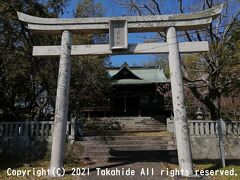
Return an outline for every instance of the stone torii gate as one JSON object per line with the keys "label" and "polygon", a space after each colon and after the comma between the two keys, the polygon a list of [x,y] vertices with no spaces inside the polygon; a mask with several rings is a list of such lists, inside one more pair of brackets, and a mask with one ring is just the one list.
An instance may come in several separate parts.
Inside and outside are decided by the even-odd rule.
{"label": "stone torii gate", "polygon": [[[179,53],[205,52],[209,50],[208,41],[196,42],[184,42],[178,43],[177,38],[177,31],[193,30],[207,28],[212,21],[222,12],[223,4],[213,8],[195,13],[170,15],[138,16],[110,17],[88,18],[73,18],[69,19],[49,18],[41,18],[28,15],[18,12],[19,20],[27,23],[29,29],[35,33],[57,33],[62,34],[61,46],[33,46],[33,56],[60,56],[59,70],[57,90],[53,137],[51,159],[50,168],[52,175],[56,175],[57,170],[62,169],[64,156],[64,147],[66,135],[66,127],[68,114],[69,94],[71,63],[71,56],[92,55],[97,55],[104,54],[108,55],[123,54],[150,54],[169,53],[169,63],[172,92],[176,138],[179,164],[179,168],[190,174],[193,174],[191,151],[185,106],[184,102],[183,87],[180,62],[180,57]],[[166,32],[167,43],[150,43],[128,44],[127,38],[128,32]],[[91,45],[72,45],[72,33],[109,33],[109,44]],[[186,175],[187,173],[182,174]]]}

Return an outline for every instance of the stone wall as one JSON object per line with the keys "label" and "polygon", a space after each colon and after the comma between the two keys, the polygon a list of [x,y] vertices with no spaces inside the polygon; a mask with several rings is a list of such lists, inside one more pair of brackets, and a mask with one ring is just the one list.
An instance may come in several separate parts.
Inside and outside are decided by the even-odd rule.
{"label": "stone wall", "polygon": [[[220,158],[220,152],[218,136],[219,126],[222,132],[224,138],[224,142],[225,158],[231,160],[240,159],[240,121],[225,121],[221,119],[220,121],[202,120],[188,120],[190,137],[192,151],[192,155],[193,159],[198,160],[203,160],[208,159],[212,160]],[[174,133],[175,129],[174,121],[170,119],[167,119],[167,131]]]}
{"label": "stone wall", "polygon": [[0,141],[0,156],[2,153],[2,155],[18,157],[25,157],[30,159],[43,158],[49,151],[51,147],[51,144],[49,140],[41,138],[37,139],[38,138],[20,138],[17,137],[13,138],[2,138]]}
{"label": "stone wall", "polygon": [[[192,136],[190,137],[192,152],[192,156],[194,160],[203,160],[208,159],[212,160],[216,159],[220,159],[219,143],[218,138],[217,136]],[[240,138],[235,135],[224,136],[224,144],[225,154],[225,158],[231,160],[240,159]]]}

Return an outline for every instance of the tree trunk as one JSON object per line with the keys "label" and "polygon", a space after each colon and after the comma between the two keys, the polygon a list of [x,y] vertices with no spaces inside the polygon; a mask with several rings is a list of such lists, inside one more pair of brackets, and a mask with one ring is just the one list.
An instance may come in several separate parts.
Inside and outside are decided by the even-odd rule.
{"label": "tree trunk", "polygon": [[219,93],[217,93],[216,89],[211,89],[208,96],[204,96],[200,93],[196,87],[197,86],[190,86],[189,88],[195,97],[200,101],[209,109],[211,120],[219,120],[220,118],[220,104],[221,94]]}
{"label": "tree trunk", "polygon": [[221,97],[217,96],[214,98],[209,99],[209,101],[205,104],[208,108],[210,112],[211,121],[212,120],[219,120],[220,118],[220,98]]}

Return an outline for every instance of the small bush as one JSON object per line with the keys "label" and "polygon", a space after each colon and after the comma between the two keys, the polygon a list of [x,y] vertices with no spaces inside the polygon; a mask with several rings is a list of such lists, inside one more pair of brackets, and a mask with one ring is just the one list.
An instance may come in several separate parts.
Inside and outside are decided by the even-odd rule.
{"label": "small bush", "polygon": [[66,146],[65,157],[65,163],[71,164],[74,163],[78,163],[81,159],[81,158],[83,155],[84,151],[84,147],[79,143],[75,143],[71,144],[67,144]]}

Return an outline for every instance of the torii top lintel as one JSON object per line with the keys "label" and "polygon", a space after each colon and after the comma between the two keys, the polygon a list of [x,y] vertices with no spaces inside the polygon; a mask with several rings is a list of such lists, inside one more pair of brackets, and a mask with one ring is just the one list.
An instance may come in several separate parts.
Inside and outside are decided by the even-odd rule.
{"label": "torii top lintel", "polygon": [[109,31],[109,20],[126,20],[128,23],[128,32],[148,32],[165,31],[167,27],[171,27],[172,26],[176,27],[178,31],[187,30],[191,30],[205,28],[220,14],[223,8],[223,4],[219,5],[207,10],[193,13],[183,14],[163,15],[141,16],[132,16],[112,17],[78,18],[43,18],[32,16],[19,12],[17,12],[19,20],[28,23],[28,28],[34,32],[54,33],[58,33],[64,30],[69,30],[73,32],[92,33],[105,33]]}

